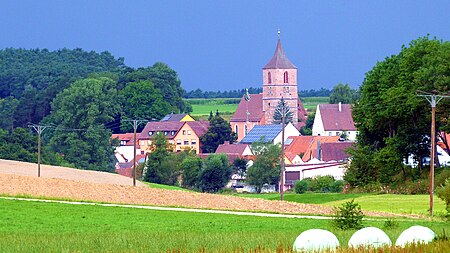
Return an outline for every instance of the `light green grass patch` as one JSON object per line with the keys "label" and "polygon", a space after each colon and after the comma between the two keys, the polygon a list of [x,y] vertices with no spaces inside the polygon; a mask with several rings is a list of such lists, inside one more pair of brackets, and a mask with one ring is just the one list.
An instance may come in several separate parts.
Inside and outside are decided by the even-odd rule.
{"label": "light green grass patch", "polygon": [[151,183],[147,182],[142,182],[147,185],[151,188],[155,188],[169,190],[177,190],[186,191],[190,191],[190,190],[177,186],[166,185],[162,184]]}
{"label": "light green grass patch", "polygon": [[[161,211],[114,207],[92,206],[34,202],[0,199],[0,249],[4,252],[164,252],[168,251],[187,252],[198,252],[204,248],[204,252],[246,252],[260,248],[267,252],[275,252],[280,246],[285,252],[290,250],[295,239],[300,233],[308,229],[317,228],[328,229],[336,234],[341,243],[345,245],[354,231],[338,231],[331,228],[328,220],[278,218],[243,216],[219,214],[177,212],[173,211]],[[416,224],[427,226],[439,233],[448,226],[444,223],[416,220],[414,221],[399,221],[399,228],[393,229],[384,229],[392,240],[396,239],[403,229]],[[366,221],[365,225],[383,228],[383,221]]]}
{"label": "light green grass patch", "polygon": [[301,98],[304,108],[308,110],[306,111],[309,113],[314,113],[318,104],[329,104],[329,97],[304,97],[306,98]]}

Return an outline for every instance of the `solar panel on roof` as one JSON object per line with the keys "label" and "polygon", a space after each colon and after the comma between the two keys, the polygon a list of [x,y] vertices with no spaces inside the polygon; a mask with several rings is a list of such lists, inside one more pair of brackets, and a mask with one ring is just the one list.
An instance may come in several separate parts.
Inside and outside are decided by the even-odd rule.
{"label": "solar panel on roof", "polygon": [[272,142],[281,131],[282,127],[281,125],[256,125],[241,141],[241,143],[252,143],[258,141],[260,141],[263,136],[263,142]]}

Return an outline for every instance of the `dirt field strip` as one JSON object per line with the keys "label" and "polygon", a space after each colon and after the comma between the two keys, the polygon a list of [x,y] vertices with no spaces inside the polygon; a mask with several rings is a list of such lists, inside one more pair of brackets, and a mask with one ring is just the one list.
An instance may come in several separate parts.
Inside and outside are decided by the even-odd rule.
{"label": "dirt field strip", "polygon": [[35,202],[56,203],[64,204],[81,205],[89,205],[109,207],[133,208],[140,209],[145,209],[163,211],[170,211],[189,212],[202,213],[225,214],[235,215],[250,216],[268,217],[281,218],[289,218],[312,219],[330,219],[333,217],[321,216],[295,215],[283,214],[260,213],[250,212],[227,211],[219,210],[211,210],[199,209],[185,208],[163,207],[150,206],[134,205],[112,204],[94,203],[83,202],[63,201],[54,200],[36,199],[21,198],[9,197],[0,197],[0,199],[12,200],[29,201]]}

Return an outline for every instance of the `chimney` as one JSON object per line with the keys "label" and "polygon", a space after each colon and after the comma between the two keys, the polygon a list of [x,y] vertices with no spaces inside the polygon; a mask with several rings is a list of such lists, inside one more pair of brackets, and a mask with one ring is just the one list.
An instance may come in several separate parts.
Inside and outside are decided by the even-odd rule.
{"label": "chimney", "polygon": [[339,107],[339,112],[343,111],[342,110],[342,105],[340,101],[338,105]]}
{"label": "chimney", "polygon": [[317,159],[320,160],[321,160],[321,144],[319,139],[317,142]]}

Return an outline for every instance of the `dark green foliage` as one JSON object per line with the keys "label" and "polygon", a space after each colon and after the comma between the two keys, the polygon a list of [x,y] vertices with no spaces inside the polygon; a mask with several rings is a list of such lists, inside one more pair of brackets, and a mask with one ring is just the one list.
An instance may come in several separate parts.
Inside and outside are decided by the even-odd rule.
{"label": "dark green foliage", "polygon": [[217,113],[211,119],[212,111],[209,119],[210,125],[207,132],[203,136],[199,137],[202,144],[202,149],[203,153],[214,153],[219,145],[224,143],[226,141],[232,143],[237,139],[236,134],[232,132],[230,124],[226,121]]}
{"label": "dark green foliage", "polygon": [[353,104],[353,102],[357,100],[358,96],[358,94],[356,90],[351,89],[349,85],[340,83],[333,87],[333,88],[332,92],[330,96],[330,104],[336,104],[340,103],[345,104]]}
{"label": "dark green foliage", "polygon": [[19,105],[19,100],[15,99],[15,98],[11,96],[4,98],[0,98],[0,115],[2,115],[2,119],[0,122],[0,128],[3,129],[7,130],[12,131],[15,125],[16,120],[15,115],[17,109]]}
{"label": "dark green foliage", "polygon": [[171,149],[165,137],[162,133],[157,133],[152,140],[151,148],[152,152],[148,156],[146,166],[146,172],[144,177],[145,181],[153,183],[173,185],[173,177],[174,179],[176,165],[170,163],[172,152],[171,154]]}
{"label": "dark green foliage", "polygon": [[364,215],[359,204],[354,202],[354,199],[351,200],[344,203],[340,206],[334,208],[334,215],[332,220],[332,224],[338,229],[342,230],[357,229],[361,229],[363,226],[363,221]]}
{"label": "dark green foliage", "polygon": [[272,185],[277,185],[279,181],[280,177],[281,170],[280,163],[280,156],[281,148],[278,146],[271,143],[265,143],[261,141],[252,144],[252,148],[253,152],[256,157],[252,166],[247,169],[247,175],[246,182],[256,188],[257,193],[261,192],[262,188],[265,184]]}
{"label": "dark green foliage", "polygon": [[303,135],[312,135],[312,128],[314,123],[315,113],[315,112],[312,114],[308,114],[308,116],[304,127],[301,128],[300,133]]}
{"label": "dark green foliage", "polygon": [[[163,95],[161,91],[155,87],[150,81],[139,81],[137,82],[128,83],[123,90],[121,90],[120,94],[123,100],[123,111],[122,118],[135,119],[147,119],[149,120],[154,119],[159,120],[171,112],[171,107],[170,103],[163,99]],[[122,122],[122,129],[128,132],[132,132],[133,128],[129,122]],[[143,124],[141,128],[144,128]]]}
{"label": "dark green foliage", "polygon": [[233,173],[236,174],[242,178],[245,177],[247,169],[247,163],[248,161],[246,159],[238,157],[233,162]]}
{"label": "dark green foliage", "polygon": [[448,214],[450,215],[450,178],[448,178],[445,183],[445,184],[441,186],[436,189],[436,195],[441,199],[445,201],[446,205],[446,209]]}
{"label": "dark green foliage", "polygon": [[0,129],[0,159],[7,159],[28,162],[37,162],[37,136],[31,135],[29,130],[21,128],[16,128],[11,134],[7,131]]}
{"label": "dark green foliage", "polygon": [[203,163],[201,158],[197,156],[189,156],[182,160],[182,161],[179,167],[183,177],[181,185],[182,186],[186,188],[193,189],[198,189]]}
{"label": "dark green foliage", "polygon": [[298,180],[297,182],[296,180],[294,187],[294,191],[295,193],[300,194],[305,193],[308,189],[308,182],[305,180]]}
{"label": "dark green foliage", "polygon": [[232,169],[230,165],[229,167],[227,156],[223,154],[219,154],[215,155],[210,155],[204,160],[203,164],[203,168],[200,174],[200,179],[198,184],[198,188],[203,192],[216,192],[225,187],[229,180],[232,173]]}
{"label": "dark green foliage", "polygon": [[108,52],[97,53],[93,51],[87,52],[80,49],[68,50],[70,49],[63,49],[51,52],[46,49],[41,50],[37,49],[30,50],[9,48],[0,51],[0,99],[9,97],[13,97],[18,101],[18,105],[16,105],[12,119],[6,127],[11,130],[11,121],[14,127],[26,127],[28,123],[38,123],[46,116],[50,113],[51,107],[50,103],[54,99],[56,95],[75,81],[81,78],[85,78],[89,74],[93,72],[101,72],[105,71],[116,72],[120,71],[124,67],[122,58],[116,59]]}
{"label": "dark green foliage", "polygon": [[117,102],[118,93],[115,87],[116,83],[112,80],[106,77],[102,77],[97,79],[89,78],[77,81],[63,92],[59,93],[52,103],[52,113],[49,117],[45,119],[46,124],[52,124],[56,126],[50,140],[51,147],[56,151],[64,155],[65,160],[79,168],[85,169],[105,171],[113,171],[113,148],[110,142],[111,132],[103,125],[112,121],[115,115],[120,112],[120,106]]}
{"label": "dark green foliage", "polygon": [[[415,94],[417,90],[429,92],[435,90],[441,93],[446,93],[450,91],[450,86],[448,81],[450,77],[450,43],[424,37],[411,42],[408,47],[404,46],[399,54],[386,58],[383,62],[378,62],[374,68],[368,72],[360,89],[361,95],[353,109],[353,117],[359,132],[357,148],[351,151],[353,158],[350,166],[346,173],[345,178],[352,186],[361,186],[369,183],[378,182],[384,185],[392,185],[410,179],[415,180],[423,174],[422,158],[429,155],[430,108],[429,102]],[[436,118],[438,128],[445,129],[449,121],[450,100],[444,100],[438,104]],[[413,155],[418,162],[418,170],[409,175],[402,163],[409,155]]]}
{"label": "dark green foliage", "polygon": [[293,121],[293,113],[290,109],[289,106],[284,99],[285,98],[281,98],[277,105],[277,106],[275,109],[273,119],[274,119],[273,123],[276,124],[282,124],[283,121],[282,120],[283,114],[284,116],[284,123],[286,124],[290,122],[292,123]]}
{"label": "dark green foliage", "polygon": [[[329,192],[338,193],[342,192],[345,184],[346,183],[342,180],[336,180],[331,176],[318,176],[314,178],[306,178],[302,180],[296,181],[295,186],[295,192],[298,193],[303,193],[307,191],[314,192]],[[299,188],[297,192],[297,184]]]}
{"label": "dark green foliage", "polygon": [[159,89],[162,95],[164,101],[166,101],[170,104],[169,111],[178,112],[188,112],[193,109],[181,99],[185,92],[181,85],[181,81],[180,81],[176,72],[165,64],[160,62],[159,62],[150,67],[134,69],[129,69],[124,73],[122,78],[119,81],[119,86],[125,87],[127,83],[139,82],[142,81],[149,81],[153,84],[155,88]]}
{"label": "dark green foliage", "polygon": [[383,227],[387,229],[395,229],[399,227],[399,222],[396,220],[392,218],[387,218],[385,222],[384,221],[384,225]]}

